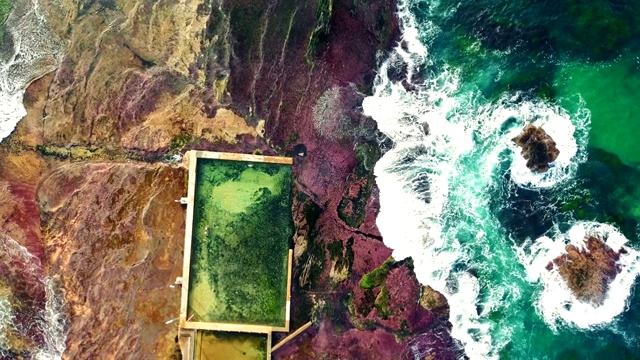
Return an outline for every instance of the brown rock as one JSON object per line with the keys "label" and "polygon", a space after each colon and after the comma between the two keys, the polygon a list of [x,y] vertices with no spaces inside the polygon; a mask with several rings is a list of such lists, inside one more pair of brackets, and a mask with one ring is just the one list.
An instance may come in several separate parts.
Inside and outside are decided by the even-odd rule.
{"label": "brown rock", "polygon": [[554,265],[558,267],[558,272],[578,299],[582,301],[591,303],[597,306],[603,303],[607,293],[610,284],[621,270],[617,264],[620,254],[624,252],[624,248],[617,252],[609,247],[600,239],[594,236],[590,236],[584,239],[585,243],[585,249],[580,249],[573,245],[566,246],[566,253],[553,260],[553,264],[546,266],[547,270],[552,270]]}
{"label": "brown rock", "polygon": [[70,314],[70,324],[65,358],[112,358],[167,359],[174,351],[174,338],[177,334],[177,327],[163,323],[178,316],[179,291],[168,287],[181,274],[182,250],[184,235],[184,211],[174,200],[182,197],[184,186],[184,170],[160,165],[126,164],[85,164],[64,164],[43,180],[37,194],[44,222],[43,237],[51,272],[59,275],[65,289],[65,298]]}
{"label": "brown rock", "polygon": [[[179,144],[181,149],[189,143],[198,143],[202,146],[219,143],[235,145],[243,136],[256,137],[255,124],[248,124],[244,118],[224,108],[222,102],[226,95],[226,77],[215,83],[207,83],[205,74],[198,71],[202,49],[215,43],[221,48],[228,47],[229,38],[205,39],[208,23],[207,6],[196,0],[176,2],[137,3],[126,0],[116,0],[110,5],[99,2],[86,2],[79,5],[66,1],[54,5],[45,4],[55,33],[69,42],[65,55],[49,86],[46,101],[38,119],[40,141],[47,145],[62,147],[71,145],[128,149],[150,153],[165,152]],[[216,59],[215,67],[228,72],[228,60],[224,56]],[[264,142],[258,142],[257,147],[265,147]],[[229,26],[224,23],[215,26]]]}
{"label": "brown rock", "polygon": [[549,168],[549,163],[555,161],[559,154],[555,141],[546,133],[542,127],[537,127],[529,123],[519,135],[512,139],[518,146],[522,147],[521,155],[527,160],[527,166],[530,170],[541,173],[546,172]]}

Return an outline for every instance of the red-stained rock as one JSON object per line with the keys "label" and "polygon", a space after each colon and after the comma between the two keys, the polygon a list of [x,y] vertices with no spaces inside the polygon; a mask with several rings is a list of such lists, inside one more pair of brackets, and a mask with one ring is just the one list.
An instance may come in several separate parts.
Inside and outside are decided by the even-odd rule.
{"label": "red-stained rock", "polygon": [[337,332],[325,323],[321,323],[319,333],[313,340],[312,345],[316,354],[341,359],[389,359],[396,358],[402,351],[403,346],[397,342],[394,336],[390,333],[381,329],[377,329],[372,331],[360,331],[355,329],[351,329],[341,333]]}
{"label": "red-stained rock", "polygon": [[175,351],[172,339],[177,333],[175,326],[163,324],[178,314],[179,292],[168,287],[181,273],[182,251],[184,235],[184,212],[175,201],[183,195],[185,174],[182,169],[159,165],[101,163],[97,164],[67,164],[56,169],[42,181],[38,193],[44,224],[43,237],[51,272],[59,275],[65,290],[65,299],[70,312],[70,324],[65,358],[102,358],[106,356],[120,358],[166,358]]}
{"label": "red-stained rock", "polygon": [[34,153],[26,152],[0,155],[0,200],[3,200],[0,209],[0,230],[23,246],[38,259],[43,260],[43,250],[40,233],[40,221],[38,205],[36,199],[36,191],[39,179],[45,165],[41,158]]}
{"label": "red-stained rock", "polygon": [[314,360],[320,358],[340,359],[385,360],[389,359],[408,360],[420,359],[441,360],[450,360],[460,358],[461,350],[451,341],[446,328],[439,328],[431,329],[427,332],[413,336],[404,343],[399,343],[394,335],[382,329],[362,331],[356,329],[342,330],[333,328],[330,321],[321,320],[318,326],[310,329],[300,335],[295,344],[288,344],[274,353],[274,357],[279,359],[304,360]]}
{"label": "red-stained rock", "polygon": [[354,289],[352,299],[354,308],[350,319],[355,326],[361,328],[383,328],[388,329],[403,337],[413,333],[419,333],[435,325],[437,319],[435,315],[420,305],[421,287],[411,269],[409,264],[402,262],[394,264],[381,286],[371,289],[365,289],[358,287]]}

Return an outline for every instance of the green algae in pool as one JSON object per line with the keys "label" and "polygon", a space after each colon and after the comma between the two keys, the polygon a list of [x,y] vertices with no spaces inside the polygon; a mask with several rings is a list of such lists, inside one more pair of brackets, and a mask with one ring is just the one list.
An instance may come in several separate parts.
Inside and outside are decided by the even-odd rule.
{"label": "green algae in pool", "polygon": [[194,211],[191,268],[188,305],[188,317],[193,316],[193,321],[241,323],[284,327],[285,321],[288,250],[292,233],[291,206],[291,165],[207,159],[198,159]]}

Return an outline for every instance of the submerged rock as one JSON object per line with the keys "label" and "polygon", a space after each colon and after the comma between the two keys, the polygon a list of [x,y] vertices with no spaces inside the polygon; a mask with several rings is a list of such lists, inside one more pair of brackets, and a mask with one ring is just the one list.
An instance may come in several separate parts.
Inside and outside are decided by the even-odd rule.
{"label": "submerged rock", "polygon": [[521,155],[527,160],[527,166],[530,170],[541,173],[547,171],[551,162],[555,161],[560,153],[556,146],[556,142],[546,133],[542,127],[538,127],[529,123],[519,135],[512,139],[518,146],[522,147]]}
{"label": "submerged rock", "polygon": [[587,302],[597,306],[602,305],[606,297],[607,292],[611,283],[621,271],[620,267],[617,263],[621,254],[625,254],[627,251],[622,248],[616,251],[607,246],[602,239],[593,236],[589,236],[584,239],[585,245],[582,249],[574,245],[568,245],[566,248],[566,253],[558,257],[548,264],[546,269],[550,271],[556,266],[560,275],[575,295],[580,301]]}

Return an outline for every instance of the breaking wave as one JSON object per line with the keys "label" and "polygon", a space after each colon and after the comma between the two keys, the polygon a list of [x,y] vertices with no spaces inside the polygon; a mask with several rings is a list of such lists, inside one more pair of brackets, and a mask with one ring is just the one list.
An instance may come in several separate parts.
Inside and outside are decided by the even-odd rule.
{"label": "breaking wave", "polygon": [[[519,250],[520,261],[526,266],[529,281],[542,283],[543,287],[537,297],[536,308],[547,324],[553,327],[561,320],[566,323],[585,329],[608,323],[625,310],[635,280],[640,273],[640,252],[627,246],[628,241],[624,235],[611,225],[594,222],[581,221],[574,224],[566,233],[560,234],[554,239],[545,236],[528,243]],[[579,249],[584,249],[584,239],[588,236],[595,236],[603,240],[605,244],[616,251],[623,249],[627,252],[621,255],[617,263],[620,268],[620,272],[611,283],[602,304],[596,305],[578,300],[557,271],[548,271],[545,266],[564,253],[567,245],[573,245]]]}
{"label": "breaking wave", "polygon": [[39,360],[60,359],[65,349],[68,320],[63,300],[63,294],[57,279],[46,276],[38,258],[34,256],[25,248],[12,239],[5,236],[0,236],[0,358],[29,358]]}
{"label": "breaking wave", "polygon": [[[628,247],[629,254],[622,259],[623,272],[613,283],[605,305],[590,312],[572,299],[567,291],[556,294],[561,279],[541,272],[539,264],[565,248],[566,244],[542,238],[528,246],[529,255],[524,255],[522,242],[531,240],[514,238],[497,214],[496,209],[513,208],[507,189],[515,187],[532,192],[556,190],[555,195],[563,198],[562,190],[575,185],[578,166],[586,161],[590,113],[579,99],[571,111],[555,103],[517,92],[508,92],[496,99],[486,99],[480,90],[462,83],[461,72],[448,64],[439,64],[429,55],[429,43],[441,30],[427,20],[418,23],[408,0],[399,2],[399,15],[403,37],[398,45],[380,66],[374,85],[374,94],[363,101],[363,112],[377,121],[378,127],[394,144],[378,162],[375,171],[381,206],[376,222],[386,245],[393,249],[394,259],[413,257],[417,279],[443,294],[449,302],[452,333],[471,359],[497,359],[508,344],[514,353],[525,354],[537,345],[542,355],[545,346],[529,333],[531,324],[546,328],[551,337],[559,320],[586,328],[594,324],[609,323],[622,312],[638,272],[636,252]],[[512,140],[529,123],[541,126],[556,141],[560,154],[547,173],[532,173]],[[607,224],[592,224],[589,231],[607,231],[610,241],[618,241],[615,229]],[[582,310],[594,315],[589,319],[579,319]],[[571,229],[569,239],[575,239],[577,230]],[[574,229],[584,227],[586,223],[577,223]],[[525,321],[540,313],[539,319]],[[567,303],[574,304],[567,312]],[[557,211],[552,203],[548,208]]]}
{"label": "breaking wave", "polygon": [[4,39],[0,39],[1,44],[0,49],[0,141],[7,137],[13,130],[19,121],[27,114],[23,104],[23,96],[26,89],[31,82],[56,68],[62,55],[62,48],[52,35],[45,16],[38,0],[17,0],[13,2],[12,9],[4,25],[6,33]]}

